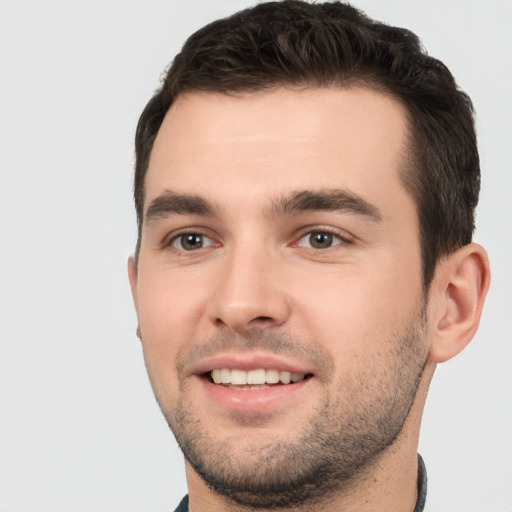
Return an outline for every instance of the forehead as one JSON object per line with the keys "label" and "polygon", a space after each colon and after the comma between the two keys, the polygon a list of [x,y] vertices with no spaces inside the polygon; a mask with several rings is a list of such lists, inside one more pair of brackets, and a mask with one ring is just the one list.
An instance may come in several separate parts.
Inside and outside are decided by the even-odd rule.
{"label": "forehead", "polygon": [[[248,193],[263,199],[293,189],[342,188],[358,194],[371,196],[404,192],[398,175],[407,159],[407,115],[405,107],[391,95],[361,87],[345,89],[329,88],[296,90],[280,89],[271,91],[231,95],[207,93],[188,93],[179,97],[166,115],[155,141],[146,178],[146,204],[167,189],[188,193],[218,194],[220,200]],[[214,190],[215,184],[222,184],[222,190]]]}

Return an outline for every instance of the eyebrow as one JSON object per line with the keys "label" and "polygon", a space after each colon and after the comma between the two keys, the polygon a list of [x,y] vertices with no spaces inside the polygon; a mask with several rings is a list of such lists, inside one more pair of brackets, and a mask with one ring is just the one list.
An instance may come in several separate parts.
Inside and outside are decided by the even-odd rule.
{"label": "eyebrow", "polygon": [[[295,192],[291,195],[272,200],[270,207],[266,212],[268,216],[275,217],[298,214],[310,211],[336,211],[363,216],[378,223],[382,220],[382,214],[378,208],[356,194],[345,190],[333,189],[316,191],[306,190]],[[146,221],[150,222],[173,215],[198,215],[214,217],[218,217],[218,209],[206,199],[198,195],[177,193],[170,191],[166,191],[151,202],[145,214]]]}
{"label": "eyebrow", "polygon": [[210,202],[198,195],[177,193],[170,191],[166,191],[151,202],[146,212],[145,217],[146,221],[149,222],[173,215],[190,215],[217,216],[216,210]]}
{"label": "eyebrow", "polygon": [[306,190],[297,192],[287,197],[283,197],[273,201],[269,213],[272,216],[288,215],[311,211],[337,211],[366,217],[370,220],[377,222],[382,221],[382,215],[379,209],[375,206],[356,194],[345,190],[335,189],[314,191]]}

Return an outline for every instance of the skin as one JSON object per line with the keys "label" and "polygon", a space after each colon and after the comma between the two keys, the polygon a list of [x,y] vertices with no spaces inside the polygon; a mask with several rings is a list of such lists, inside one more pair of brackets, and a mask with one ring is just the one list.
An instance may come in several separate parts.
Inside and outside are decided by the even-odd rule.
{"label": "skin", "polygon": [[[129,273],[147,369],[161,409],[182,446],[192,443],[212,467],[243,476],[261,464],[270,466],[283,446],[302,446],[308,431],[316,424],[341,437],[354,425],[371,430],[370,412],[395,426],[397,438],[368,456],[361,467],[310,502],[289,504],[281,510],[413,510],[416,499],[416,453],[421,415],[429,383],[436,364],[460,352],[475,333],[489,280],[488,264],[484,249],[472,243],[441,261],[428,298],[423,296],[418,221],[414,203],[397,176],[407,160],[407,118],[405,108],[392,96],[362,88],[334,89],[283,90],[232,96],[193,93],[180,96],[169,111],[155,141],[145,185],[145,212],[139,258],[129,262]],[[203,374],[215,358],[223,358],[222,365],[261,367],[263,357],[273,357],[271,366],[288,365],[313,375],[300,388],[268,402],[243,397],[220,402],[210,391]],[[324,194],[334,190],[362,200],[372,213],[345,206],[340,209],[292,209],[284,200],[303,190]],[[242,509],[239,505],[208,486],[188,461],[187,478],[193,512]],[[311,247],[311,232],[333,233],[331,247]],[[182,234],[202,234],[203,248],[185,250]],[[177,206],[176,196],[194,197],[193,206]],[[376,435],[383,429],[372,427]]]}

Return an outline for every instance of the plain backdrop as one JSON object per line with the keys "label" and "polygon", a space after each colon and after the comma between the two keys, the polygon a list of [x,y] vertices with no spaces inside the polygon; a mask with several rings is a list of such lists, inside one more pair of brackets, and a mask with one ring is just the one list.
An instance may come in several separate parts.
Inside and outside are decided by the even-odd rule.
{"label": "plain backdrop", "polygon": [[[207,22],[252,4],[246,0],[152,0],[0,0],[0,512],[170,512],[186,492],[182,457],[156,405],[145,373],[126,273],[126,261],[135,244],[135,218],[131,198],[134,130],[139,114],[159,82],[160,75],[189,34]],[[462,355],[438,367],[426,407],[420,445],[429,472],[428,512],[512,512],[512,371],[512,177],[512,1],[506,0],[469,1],[465,0],[359,0],[352,2],[374,17],[416,31],[431,54],[445,61],[476,106],[483,181],[476,239],[488,249],[494,275],[479,333]]]}

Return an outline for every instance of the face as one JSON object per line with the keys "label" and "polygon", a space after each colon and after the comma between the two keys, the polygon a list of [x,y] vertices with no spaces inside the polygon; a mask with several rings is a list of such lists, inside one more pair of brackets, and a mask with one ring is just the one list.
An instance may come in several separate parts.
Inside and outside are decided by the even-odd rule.
{"label": "face", "polygon": [[138,264],[130,262],[130,275],[147,369],[160,406],[185,455],[194,476],[199,475],[213,490],[245,505],[284,506],[313,498],[347,484],[395,442],[411,408],[427,355],[418,228],[414,204],[398,178],[406,157],[407,126],[405,109],[391,96],[361,88],[346,89],[282,90],[233,96],[195,93],[180,96],[167,114],[155,142],[146,179],[145,211]]}

